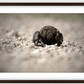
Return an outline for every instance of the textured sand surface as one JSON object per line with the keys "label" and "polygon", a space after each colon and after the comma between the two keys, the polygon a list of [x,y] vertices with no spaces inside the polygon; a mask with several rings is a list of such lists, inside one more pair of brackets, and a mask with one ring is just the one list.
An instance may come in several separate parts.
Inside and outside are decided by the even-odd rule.
{"label": "textured sand surface", "polygon": [[[0,72],[83,72],[84,70],[84,19],[77,17],[77,19],[71,20],[56,19],[47,17],[32,17],[31,15],[27,15],[21,14],[17,16],[17,13],[16,15],[8,14],[0,14]],[[44,25],[51,25],[59,29],[60,33],[61,31],[64,37],[64,40],[63,44],[59,47],[57,47],[57,44],[53,45],[45,45],[45,47],[36,46],[32,43],[32,39],[34,32],[38,30],[39,31]]]}

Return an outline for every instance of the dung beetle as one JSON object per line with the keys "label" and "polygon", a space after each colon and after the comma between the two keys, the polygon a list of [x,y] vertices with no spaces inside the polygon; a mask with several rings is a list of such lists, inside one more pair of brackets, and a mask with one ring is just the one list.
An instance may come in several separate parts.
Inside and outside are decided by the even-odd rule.
{"label": "dung beetle", "polygon": [[63,36],[61,32],[56,28],[52,26],[44,26],[40,31],[36,31],[33,36],[33,41],[35,46],[38,46],[38,43],[42,44],[40,45],[45,44],[50,45],[58,43],[57,44],[57,46],[60,46],[63,42]]}

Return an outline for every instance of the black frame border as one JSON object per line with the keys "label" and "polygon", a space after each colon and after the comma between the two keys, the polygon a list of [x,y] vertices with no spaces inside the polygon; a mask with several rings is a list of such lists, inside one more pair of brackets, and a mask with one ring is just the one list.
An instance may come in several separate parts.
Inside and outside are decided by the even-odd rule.
{"label": "black frame border", "polygon": [[84,6],[84,3],[45,3],[41,2],[43,3],[0,3],[0,6]]}
{"label": "black frame border", "polygon": [[0,83],[84,83],[84,80],[0,80]]}

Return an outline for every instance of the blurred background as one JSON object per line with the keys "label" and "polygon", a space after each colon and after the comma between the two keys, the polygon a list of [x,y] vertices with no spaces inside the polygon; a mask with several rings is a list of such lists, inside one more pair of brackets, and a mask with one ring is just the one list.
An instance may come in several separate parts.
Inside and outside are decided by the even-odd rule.
{"label": "blurred background", "polygon": [[[11,14],[13,13],[8,14],[4,13],[6,14],[0,14],[0,72],[83,72],[84,70],[84,15],[83,13],[77,14],[70,13],[70,14],[63,13],[57,14],[59,13],[47,13],[39,14],[41,13],[35,14],[31,14],[27,13],[25,14],[19,13],[21,14]],[[55,27],[56,28],[63,34],[64,40],[63,44],[59,47],[57,47],[57,44],[53,45],[47,45],[44,47],[34,46],[33,41],[32,43],[32,38],[35,31],[40,31],[40,29],[46,25],[50,25]]]}

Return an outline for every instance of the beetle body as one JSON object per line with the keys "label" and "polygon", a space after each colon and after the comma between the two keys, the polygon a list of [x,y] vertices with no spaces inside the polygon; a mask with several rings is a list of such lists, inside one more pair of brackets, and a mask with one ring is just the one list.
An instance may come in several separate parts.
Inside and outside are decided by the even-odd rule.
{"label": "beetle body", "polygon": [[35,45],[39,45],[37,44],[42,42],[44,44],[50,45],[58,43],[57,44],[59,47],[61,45],[63,41],[63,37],[62,33],[60,33],[58,29],[52,26],[44,26],[40,31],[36,31],[33,36],[33,41]]}

